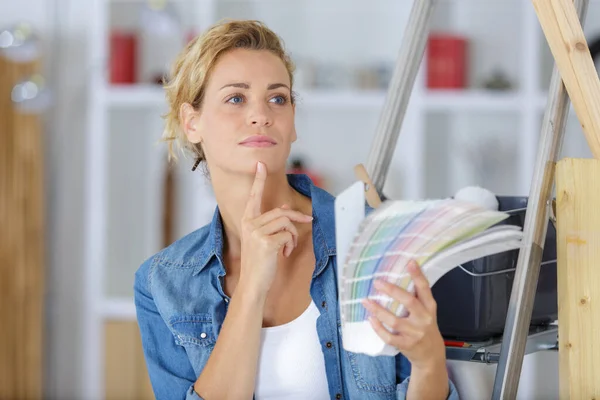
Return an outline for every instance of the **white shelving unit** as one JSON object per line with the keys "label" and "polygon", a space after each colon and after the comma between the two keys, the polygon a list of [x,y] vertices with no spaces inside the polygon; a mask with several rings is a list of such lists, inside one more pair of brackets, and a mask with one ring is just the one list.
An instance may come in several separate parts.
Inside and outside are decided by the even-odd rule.
{"label": "white shelving unit", "polygon": [[[469,37],[471,87],[465,90],[429,91],[425,88],[424,67],[420,70],[392,164],[387,194],[391,197],[418,198],[449,195],[465,184],[481,184],[504,194],[528,195],[549,80],[548,51],[531,3],[520,0],[440,0],[432,29],[461,33]],[[110,86],[107,82],[108,37],[115,15],[121,17],[118,6],[125,11],[143,4],[143,0],[91,0],[95,17],[89,28],[89,120],[87,137],[86,292],[84,363],[86,394],[103,399],[103,323],[107,320],[136,320],[132,297],[133,273],[144,259],[160,249],[161,195],[164,149],[157,146],[165,104],[162,89],[152,84]],[[346,0],[329,3],[262,0],[175,0],[177,10],[184,10],[188,26],[201,30],[222,17],[246,17],[262,19],[282,35],[294,55],[303,56],[314,47],[319,56],[354,65],[358,53],[361,59],[382,59],[394,63],[412,2],[381,0],[371,3]],[[324,172],[334,194],[353,180],[352,165],[365,161],[373,132],[386,96],[385,90],[300,88],[297,125],[301,138],[292,151],[305,157],[313,167]],[[200,174],[191,174],[185,159],[178,172],[178,203],[183,211],[176,228],[179,236],[209,221],[214,201]],[[506,69],[516,88],[506,92],[495,92],[478,88],[476,83],[497,66]],[[472,155],[490,151],[490,145],[499,157],[509,154],[512,160],[497,159],[486,168],[502,172],[484,181],[472,174],[482,166],[465,162],[465,151]],[[594,32],[593,20],[600,21],[600,3],[591,2],[585,32]],[[575,137],[569,156],[585,152],[585,142]],[[577,124],[570,120],[566,141],[572,136],[582,136]],[[487,148],[469,147],[481,140]],[[339,43],[335,52],[327,52],[332,43]],[[500,138],[501,148],[494,148],[494,139]],[[386,40],[371,40],[369,34]],[[340,142],[346,145],[335,154]]]}

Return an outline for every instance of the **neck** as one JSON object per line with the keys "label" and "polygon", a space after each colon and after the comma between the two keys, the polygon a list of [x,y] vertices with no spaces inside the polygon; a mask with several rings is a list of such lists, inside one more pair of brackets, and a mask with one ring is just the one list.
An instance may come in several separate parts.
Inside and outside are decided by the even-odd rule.
{"label": "neck", "polygon": [[[239,258],[241,252],[240,235],[242,219],[254,180],[254,174],[232,174],[221,171],[211,171],[212,186],[222,219],[225,251],[229,258]],[[262,199],[261,214],[286,204],[292,209],[299,210],[310,213],[311,209],[307,209],[310,205],[310,201],[291,187],[284,172],[268,175],[265,184]]]}

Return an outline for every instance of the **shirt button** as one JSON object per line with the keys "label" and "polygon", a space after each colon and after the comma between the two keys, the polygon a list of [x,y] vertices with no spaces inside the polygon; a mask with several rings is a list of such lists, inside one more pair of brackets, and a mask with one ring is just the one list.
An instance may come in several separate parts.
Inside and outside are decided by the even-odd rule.
{"label": "shirt button", "polygon": [[323,301],[322,303],[322,307],[325,308],[327,303],[325,302],[327,301]]}
{"label": "shirt button", "polygon": [[224,299],[225,303],[229,303],[229,299],[227,298]]}
{"label": "shirt button", "polygon": [[327,342],[326,345],[327,348],[331,348],[332,347],[332,343],[331,342]]}
{"label": "shirt button", "polygon": [[203,332],[202,332],[200,336],[202,339],[203,339],[207,337],[207,334]]}
{"label": "shirt button", "polygon": [[338,399],[338,400],[342,398],[342,396],[339,392],[337,395],[336,393],[336,399]]}

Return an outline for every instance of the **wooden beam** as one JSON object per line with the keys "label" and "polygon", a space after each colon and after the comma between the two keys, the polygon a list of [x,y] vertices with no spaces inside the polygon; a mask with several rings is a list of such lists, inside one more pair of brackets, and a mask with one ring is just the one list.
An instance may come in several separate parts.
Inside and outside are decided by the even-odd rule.
{"label": "wooden beam", "polygon": [[577,11],[572,0],[532,0],[537,15],[553,56],[579,120],[590,148],[595,158],[600,159],[600,79],[589,50],[585,36],[578,17]]}
{"label": "wooden beam", "polygon": [[556,211],[557,225],[559,352],[559,387],[560,399],[600,399],[600,317],[600,161],[592,159],[567,159],[558,161],[556,171],[557,196]]}

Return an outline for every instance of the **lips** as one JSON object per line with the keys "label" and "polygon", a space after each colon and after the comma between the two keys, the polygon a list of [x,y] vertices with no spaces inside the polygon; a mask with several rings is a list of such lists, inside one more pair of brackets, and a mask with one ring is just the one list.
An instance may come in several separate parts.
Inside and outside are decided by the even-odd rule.
{"label": "lips", "polygon": [[240,145],[255,147],[265,147],[272,146],[277,144],[275,140],[267,136],[263,135],[253,135],[240,142]]}

